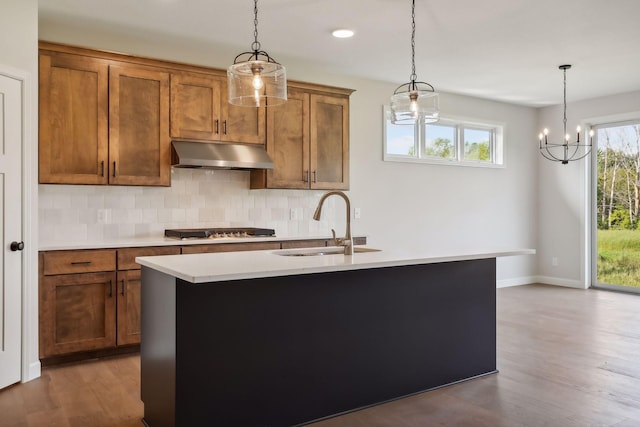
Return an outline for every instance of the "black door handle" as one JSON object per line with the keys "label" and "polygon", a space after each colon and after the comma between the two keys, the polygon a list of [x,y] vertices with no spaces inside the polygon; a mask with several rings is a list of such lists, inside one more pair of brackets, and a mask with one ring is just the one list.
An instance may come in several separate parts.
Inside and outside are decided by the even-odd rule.
{"label": "black door handle", "polygon": [[10,250],[13,251],[22,251],[24,248],[24,242],[20,242],[12,241],[10,245]]}

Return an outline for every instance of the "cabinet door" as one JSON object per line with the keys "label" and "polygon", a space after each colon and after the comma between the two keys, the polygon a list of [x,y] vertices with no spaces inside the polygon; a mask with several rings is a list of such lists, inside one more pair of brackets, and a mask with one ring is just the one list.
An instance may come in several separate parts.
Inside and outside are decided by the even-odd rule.
{"label": "cabinet door", "polygon": [[349,189],[349,103],[348,98],[311,94],[310,113],[311,117],[310,124],[311,183],[311,189]]}
{"label": "cabinet door", "polygon": [[41,278],[40,297],[41,310],[40,323],[41,346],[40,351],[42,357],[84,351],[102,349],[116,346],[116,305],[115,272],[107,273],[92,273],[46,276]]}
{"label": "cabinet door", "polygon": [[39,183],[89,184],[107,184],[106,172],[108,157],[108,63],[102,60],[46,51],[40,52],[39,76]]}
{"label": "cabinet door", "polygon": [[258,108],[234,106],[228,103],[228,88],[226,82],[222,85],[221,98],[221,107],[223,114],[223,119],[221,125],[221,140],[227,142],[233,142],[259,144],[265,144],[265,120],[266,115],[264,106]]}
{"label": "cabinet door", "polygon": [[267,170],[267,188],[287,188],[302,189],[309,188],[309,181],[311,174],[309,160],[309,94],[303,91],[289,88],[288,93],[288,99],[285,104],[268,110],[267,117],[268,121],[267,130],[267,151],[274,162],[274,170]]}
{"label": "cabinet door", "polygon": [[124,185],[147,185],[170,186],[170,156],[169,115],[169,73],[150,68],[122,64],[109,66],[109,183]]}
{"label": "cabinet door", "polygon": [[135,344],[140,343],[140,334],[141,284],[141,270],[131,270],[117,272],[117,345]]}
{"label": "cabinet door", "polygon": [[221,89],[222,83],[220,79],[215,77],[190,73],[172,73],[171,78],[171,138],[205,140],[214,141],[221,139]]}

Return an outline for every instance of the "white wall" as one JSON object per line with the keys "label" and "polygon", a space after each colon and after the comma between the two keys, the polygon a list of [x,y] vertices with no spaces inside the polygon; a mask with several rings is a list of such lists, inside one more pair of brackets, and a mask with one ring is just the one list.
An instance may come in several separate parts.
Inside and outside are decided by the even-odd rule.
{"label": "white wall", "polygon": [[[403,246],[454,249],[506,247],[536,247],[537,217],[536,207],[537,187],[535,158],[537,154],[531,135],[535,135],[536,113],[534,109],[451,94],[441,94],[441,115],[452,115],[505,123],[506,169],[492,169],[394,163],[382,161],[382,105],[387,102],[396,85],[392,84],[325,73],[313,64],[297,62],[289,58],[279,58],[287,67],[289,78],[356,89],[351,98],[351,188],[349,192],[353,207],[362,208],[362,218],[353,222],[354,233],[368,235],[370,244],[375,247]],[[40,39],[222,68],[227,67],[235,53],[200,44],[196,41],[179,41],[151,33],[147,40],[131,39],[125,29],[114,30],[93,25],[91,31],[66,23],[40,22]],[[498,260],[498,278],[501,285],[527,283],[533,280],[536,266],[535,255]],[[343,224],[341,209],[336,209],[334,223]],[[336,229],[340,234],[343,225],[337,225]]]}
{"label": "white wall", "polygon": [[[37,209],[37,164],[36,160],[38,127],[37,123],[37,101],[38,87],[37,83],[38,67],[37,45],[38,37],[38,23],[37,0],[2,0],[0,7],[0,65],[3,69],[10,68],[27,77],[25,88],[25,127],[23,152],[26,156],[23,171],[25,184],[23,205],[25,213],[23,220],[23,238],[25,242],[25,249],[23,253],[23,264],[25,268],[24,280],[23,335],[28,338],[23,341],[23,367],[22,379],[26,381],[40,375],[40,365],[38,355],[38,340],[37,331],[38,325],[37,302],[38,289],[37,278]],[[34,212],[30,216],[27,212]]]}
{"label": "white wall", "polygon": [[[589,213],[591,201],[589,196],[590,174],[589,168],[594,156],[590,155],[588,159],[564,165],[546,160],[539,156],[538,164],[539,174],[539,221],[540,237],[538,245],[538,271],[540,282],[582,288],[591,286],[589,255]],[[567,128],[572,131],[579,123],[583,128],[590,124],[598,124],[640,117],[640,91],[576,102],[567,103]],[[538,128],[548,127],[554,136],[562,134],[562,105],[540,109],[538,119]],[[551,266],[552,257],[558,258],[558,267]]]}

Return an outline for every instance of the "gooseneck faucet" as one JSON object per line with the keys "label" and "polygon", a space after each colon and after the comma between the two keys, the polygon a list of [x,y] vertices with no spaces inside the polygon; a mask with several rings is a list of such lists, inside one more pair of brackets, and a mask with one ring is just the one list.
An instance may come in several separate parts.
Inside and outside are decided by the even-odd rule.
{"label": "gooseneck faucet", "polygon": [[344,255],[353,255],[354,251],[351,233],[351,224],[350,211],[351,213],[350,201],[347,195],[341,191],[329,191],[322,196],[320,200],[313,216],[313,220],[319,221],[320,219],[322,207],[324,202],[329,196],[336,195],[341,197],[345,200],[346,208],[346,231],[344,239],[336,239],[336,243],[337,243],[344,247]]}

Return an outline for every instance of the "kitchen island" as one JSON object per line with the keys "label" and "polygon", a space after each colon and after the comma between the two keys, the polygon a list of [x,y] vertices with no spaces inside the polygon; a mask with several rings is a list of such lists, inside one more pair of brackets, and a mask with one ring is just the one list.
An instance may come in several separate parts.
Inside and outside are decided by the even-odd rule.
{"label": "kitchen island", "polygon": [[[472,251],[450,255],[388,251],[313,256],[310,250],[181,255],[136,258],[142,266],[141,397],[144,403],[144,422],[150,427],[206,425],[243,426],[283,426],[298,425],[476,377],[496,372],[496,257],[532,254],[532,249],[497,251]],[[315,251],[330,252],[326,247]]]}

